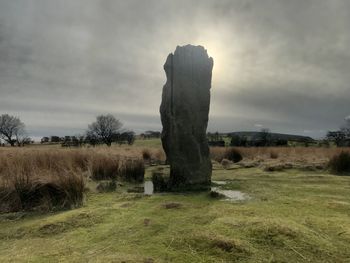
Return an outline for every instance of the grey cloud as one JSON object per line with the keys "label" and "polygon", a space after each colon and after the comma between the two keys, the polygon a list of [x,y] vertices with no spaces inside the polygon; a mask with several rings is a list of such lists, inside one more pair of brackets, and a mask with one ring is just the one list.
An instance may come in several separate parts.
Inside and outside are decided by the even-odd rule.
{"label": "grey cloud", "polygon": [[0,113],[6,112],[20,116],[34,137],[55,134],[81,133],[97,114],[111,112],[123,121],[127,127],[139,131],[150,129],[160,129],[159,108],[162,87],[165,81],[165,75],[162,67],[168,53],[173,52],[176,46],[189,43],[204,45],[214,60],[214,72],[209,131],[257,130],[256,123],[275,131],[321,136],[329,129],[336,129],[349,113],[348,106],[350,90],[350,56],[348,50],[350,43],[348,27],[350,23],[350,3],[345,0],[295,0],[249,0],[161,1],[63,0],[22,0],[12,1],[0,0]]}

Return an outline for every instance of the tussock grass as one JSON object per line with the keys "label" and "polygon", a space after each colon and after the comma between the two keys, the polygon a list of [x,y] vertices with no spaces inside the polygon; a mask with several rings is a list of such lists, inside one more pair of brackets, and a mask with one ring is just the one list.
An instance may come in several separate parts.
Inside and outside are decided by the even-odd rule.
{"label": "tussock grass", "polygon": [[63,171],[60,173],[51,171],[49,177],[46,173],[40,176],[39,173],[34,174],[13,174],[13,176],[2,180],[0,191],[0,212],[11,212],[25,210],[33,210],[48,211],[54,209],[68,209],[81,206],[84,198],[85,180],[82,175],[72,172],[67,172]]}
{"label": "tussock grass", "polygon": [[[77,149],[65,149],[57,148],[53,147],[5,148],[0,149],[0,194],[1,202],[0,211],[9,211],[30,210],[32,205],[35,209],[50,210],[60,208],[76,207],[81,205],[84,193],[84,183],[87,178],[97,181],[102,180],[123,180],[133,182],[142,182],[145,169],[144,162],[151,164],[163,163],[165,159],[164,152],[158,147],[131,146],[83,148]],[[286,169],[315,170],[321,170],[327,166],[328,161],[342,152],[349,153],[349,149],[334,148],[272,147],[244,148],[240,147],[231,148],[211,147],[211,154],[213,159],[223,163],[226,168],[231,167],[227,160],[235,162],[239,161],[239,165],[246,168],[253,167],[261,167],[267,171],[281,171]],[[162,178],[154,177],[156,192],[165,188],[167,182],[162,182]],[[75,198],[74,193],[79,193]]]}
{"label": "tussock grass", "polygon": [[222,159],[221,164],[224,169],[228,169],[231,165],[233,162],[227,159]]}
{"label": "tussock grass", "polygon": [[149,161],[151,158],[151,154],[149,150],[147,149],[143,149],[142,152],[142,156],[144,160]]}
{"label": "tussock grass", "polygon": [[66,209],[80,206],[84,198],[85,179],[82,174],[82,170],[86,163],[85,156],[78,152],[70,153],[63,155],[55,151],[44,151],[34,152],[25,150],[21,151],[17,150],[0,152],[0,211],[5,212],[25,210],[37,210],[46,211],[54,209]]}
{"label": "tussock grass", "polygon": [[226,148],[222,147],[212,147],[210,150],[211,158],[218,162],[222,162],[225,159],[234,162],[238,162],[242,160],[243,158],[241,152],[236,148],[230,147]]}
{"label": "tussock grass", "polygon": [[[309,147],[234,147],[234,149],[240,153],[243,159],[238,163],[242,167],[248,168],[255,167],[261,167],[269,171],[280,171],[285,169],[314,170],[325,170],[327,167],[329,162],[333,157],[338,155],[343,152],[350,153],[350,148],[331,148]],[[211,147],[210,151],[213,160],[220,162],[224,159],[229,148],[219,147]]]}
{"label": "tussock grass", "polygon": [[120,156],[118,152],[112,152],[108,150],[98,149],[66,149],[44,148],[31,149],[27,148],[23,149],[6,149],[0,150],[0,212],[9,212],[25,210],[36,210],[47,211],[55,209],[66,209],[81,206],[84,200],[85,182],[88,178],[95,180],[115,180],[118,178],[122,180],[142,182],[145,168],[142,159],[135,156],[127,151],[125,151],[125,156]]}
{"label": "tussock grass", "polygon": [[132,159],[128,160],[125,160],[121,165],[119,169],[118,174],[123,180],[130,182],[142,182],[144,181],[145,167],[143,160],[139,159]]}
{"label": "tussock grass", "polygon": [[[342,152],[346,152],[350,153],[350,148],[332,148],[310,147],[233,147],[242,155],[244,159],[255,159],[259,160],[260,159],[264,160],[272,158],[275,159],[281,159],[287,161],[305,161],[311,162],[317,160],[328,160]],[[227,148],[223,147],[211,147],[210,151],[213,159],[216,160],[222,158],[227,150]]]}
{"label": "tussock grass", "polygon": [[91,155],[91,158],[88,163],[88,168],[90,172],[91,178],[94,180],[105,180],[110,179],[114,180],[117,178],[119,169],[120,161],[119,157],[117,156],[109,156],[105,154],[93,154],[95,155]]}
{"label": "tussock grass", "polygon": [[273,159],[277,159],[278,157],[278,153],[274,151],[271,151],[270,154],[270,158]]}
{"label": "tussock grass", "polygon": [[350,153],[342,151],[342,152],[337,155],[333,156],[329,162],[329,164],[328,164],[332,172],[337,174],[341,174],[350,173]]}

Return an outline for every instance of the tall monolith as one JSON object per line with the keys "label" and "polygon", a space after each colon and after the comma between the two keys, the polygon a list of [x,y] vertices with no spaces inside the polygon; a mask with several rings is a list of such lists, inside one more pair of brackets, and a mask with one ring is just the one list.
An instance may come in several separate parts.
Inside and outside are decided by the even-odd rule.
{"label": "tall monolith", "polygon": [[162,143],[170,168],[170,173],[169,186],[171,190],[195,190],[205,189],[209,187],[211,181],[212,167],[206,133],[210,103],[210,94],[213,63],[213,59],[209,57],[206,50],[201,46],[185,45],[187,46],[178,46],[173,54],[169,54],[165,63],[164,68],[166,74],[167,80],[163,88],[162,101],[160,108],[161,119],[163,127],[162,136]]}

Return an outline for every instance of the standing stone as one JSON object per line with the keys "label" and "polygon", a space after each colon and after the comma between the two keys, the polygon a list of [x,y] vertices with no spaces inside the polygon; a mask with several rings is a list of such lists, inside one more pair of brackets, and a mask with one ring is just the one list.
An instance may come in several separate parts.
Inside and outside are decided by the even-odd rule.
{"label": "standing stone", "polygon": [[211,181],[212,167],[206,133],[210,103],[210,93],[213,63],[213,59],[209,57],[206,50],[201,46],[186,45],[181,47],[178,46],[173,54],[168,55],[164,68],[166,73],[167,81],[163,88],[162,101],[160,108],[161,118],[163,127],[162,136],[162,143],[171,169],[169,184],[171,190],[191,190],[208,188]]}

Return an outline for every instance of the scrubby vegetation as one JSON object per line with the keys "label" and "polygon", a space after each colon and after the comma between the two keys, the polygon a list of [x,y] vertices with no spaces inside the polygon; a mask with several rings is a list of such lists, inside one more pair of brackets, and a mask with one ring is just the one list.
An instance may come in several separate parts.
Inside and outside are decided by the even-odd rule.
{"label": "scrubby vegetation", "polygon": [[152,177],[151,177],[154,187],[154,191],[157,192],[164,192],[168,190],[168,182],[169,178],[165,177],[164,174],[163,174],[159,172],[153,172]]}
{"label": "scrubby vegetation", "polygon": [[274,151],[271,151],[270,154],[270,158],[273,159],[277,159],[278,157],[278,153]]}
{"label": "scrubby vegetation", "polygon": [[[41,210],[46,211],[57,209],[64,209],[81,206],[83,202],[86,183],[90,179],[96,181],[107,181],[108,188],[101,185],[99,191],[110,191],[113,187],[112,181],[142,182],[145,171],[145,164],[150,165],[164,163],[165,159],[164,152],[158,147],[106,147],[85,148],[77,149],[65,149],[43,146],[23,149],[11,148],[2,148],[0,152],[0,189],[1,211]],[[238,163],[242,168],[259,167],[269,172],[282,171],[288,169],[313,170],[322,170],[328,165],[333,173],[347,173],[349,168],[349,149],[343,148],[310,148],[297,147],[283,148],[279,147],[271,148],[239,148],[211,147],[211,158],[221,163],[222,168],[229,169],[233,163]],[[167,187],[166,178],[156,173],[153,178],[156,191],[165,191]]]}
{"label": "scrubby vegetation", "polygon": [[233,148],[228,148],[230,149],[227,149],[225,153],[224,158],[229,160],[235,162],[235,163],[241,161],[243,159],[242,155],[237,149]]}
{"label": "scrubby vegetation", "polygon": [[85,179],[82,173],[86,161],[83,155],[76,153],[73,155],[69,153],[63,155],[54,151],[44,152],[34,152],[14,150],[10,151],[1,152],[0,157],[0,194],[1,212],[38,209],[42,210],[61,209],[80,206],[82,204],[84,195]]}
{"label": "scrubby vegetation", "polygon": [[124,180],[130,182],[143,182],[144,180],[145,168],[143,160],[139,159],[129,159],[131,160],[126,160],[122,162],[119,170],[119,176]]}
{"label": "scrubby vegetation", "polygon": [[104,154],[95,154],[91,156],[91,157],[89,166],[91,178],[94,180],[109,180],[107,179],[115,180],[117,177],[119,169],[119,165],[120,161],[118,156],[112,156]]}
{"label": "scrubby vegetation", "polygon": [[[214,191],[191,194],[165,193],[144,197],[141,182],[144,176],[153,181],[155,192],[166,192],[169,167],[164,165],[165,157],[158,144],[149,147],[137,141],[134,146],[120,146],[73,149],[65,149],[46,146],[20,149],[0,148],[0,198],[1,202],[0,227],[0,239],[7,242],[0,242],[0,262],[6,262],[10,257],[12,261],[77,261],[156,262],[259,262],[262,258],[272,262],[346,262],[350,257],[347,247],[350,240],[349,217],[350,201],[348,193],[349,177],[339,177],[327,173],[326,167],[346,167],[350,149],[328,148],[277,147],[241,148],[212,147],[211,152],[213,160],[213,180],[225,181],[225,185],[215,184],[225,190],[239,190],[249,195],[251,199],[235,203],[226,201],[220,193]],[[36,213],[71,208],[77,209],[53,213]],[[238,151],[241,158],[234,158]]]}
{"label": "scrubby vegetation", "polygon": [[337,174],[341,174],[350,173],[350,154],[349,152],[345,152],[343,151],[337,155],[333,156],[329,162],[329,166],[332,172]]}
{"label": "scrubby vegetation", "polygon": [[211,158],[219,162],[221,162],[225,159],[234,162],[238,162],[242,160],[243,158],[241,153],[238,149],[230,147],[227,148],[223,147],[212,147],[210,152],[211,154]]}
{"label": "scrubby vegetation", "polygon": [[109,181],[102,181],[97,185],[96,190],[99,192],[111,192],[116,191],[117,187],[117,183],[116,180],[113,180]]}
{"label": "scrubby vegetation", "polygon": [[151,154],[149,150],[147,149],[143,149],[142,152],[142,156],[145,161],[147,161],[151,160]]}
{"label": "scrubby vegetation", "polygon": [[102,151],[86,149],[75,150],[61,149],[37,149],[33,150],[25,149],[6,149],[0,152],[0,212],[9,212],[25,210],[43,210],[47,211],[57,209],[64,209],[81,206],[83,204],[86,181],[90,179],[97,181],[100,180],[121,180],[137,182],[143,181],[145,167],[142,159],[135,156],[131,160],[129,156],[121,158],[117,153],[111,154],[111,151]]}

